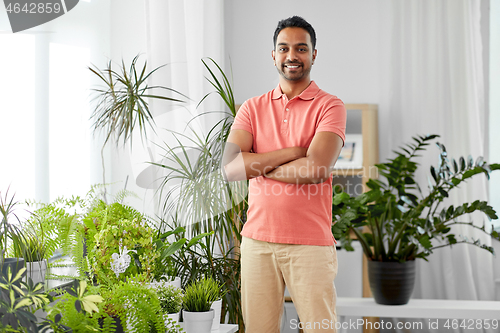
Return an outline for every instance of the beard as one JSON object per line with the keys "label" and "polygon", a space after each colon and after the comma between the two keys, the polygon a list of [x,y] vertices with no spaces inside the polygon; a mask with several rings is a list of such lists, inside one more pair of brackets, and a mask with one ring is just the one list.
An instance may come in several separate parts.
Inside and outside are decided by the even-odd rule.
{"label": "beard", "polygon": [[[303,78],[308,76],[311,70],[311,67],[306,67],[305,68],[303,63],[293,62],[287,62],[276,67],[280,75],[286,79],[286,80],[293,81],[298,81],[303,79]],[[286,65],[298,65],[299,67],[295,70],[291,70],[286,67]]]}

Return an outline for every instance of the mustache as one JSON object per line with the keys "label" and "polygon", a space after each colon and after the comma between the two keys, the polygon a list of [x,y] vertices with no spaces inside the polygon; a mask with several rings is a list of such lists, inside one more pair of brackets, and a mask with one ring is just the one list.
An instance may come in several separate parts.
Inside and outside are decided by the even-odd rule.
{"label": "mustache", "polygon": [[293,62],[289,61],[287,62],[286,62],[282,64],[283,66],[288,65],[303,65],[303,63],[299,62]]}

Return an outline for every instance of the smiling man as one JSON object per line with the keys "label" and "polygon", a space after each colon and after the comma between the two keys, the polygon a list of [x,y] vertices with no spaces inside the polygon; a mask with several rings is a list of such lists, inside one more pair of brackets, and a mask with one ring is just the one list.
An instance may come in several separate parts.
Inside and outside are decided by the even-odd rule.
{"label": "smiling man", "polygon": [[263,95],[249,99],[243,104],[238,112],[227,141],[225,173],[229,181],[245,179],[250,179],[247,220],[243,228],[241,249],[242,305],[246,333],[279,333],[283,308],[285,284],[289,290],[305,332],[335,332],[336,315],[335,311],[336,295],[334,280],[337,273],[335,242],[331,232],[332,170],[345,140],[346,110],[341,100],[319,89],[315,82],[310,80],[310,72],[317,55],[315,31],[310,24],[300,17],[295,16],[279,22],[273,38],[274,46],[272,58],[280,76],[279,85],[273,90]]}

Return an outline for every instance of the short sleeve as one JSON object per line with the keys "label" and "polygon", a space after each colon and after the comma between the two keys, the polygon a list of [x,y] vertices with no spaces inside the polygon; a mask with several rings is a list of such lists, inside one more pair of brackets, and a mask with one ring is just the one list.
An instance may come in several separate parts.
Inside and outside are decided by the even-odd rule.
{"label": "short sleeve", "polygon": [[249,109],[249,105],[248,100],[241,105],[241,106],[237,112],[236,116],[232,125],[231,130],[235,130],[239,129],[244,130],[252,134],[253,134],[253,130]]}
{"label": "short sleeve", "polygon": [[337,99],[331,103],[331,106],[326,107],[325,111],[321,115],[315,132],[332,132],[336,134],[345,142],[346,116],[346,109],[342,101]]}

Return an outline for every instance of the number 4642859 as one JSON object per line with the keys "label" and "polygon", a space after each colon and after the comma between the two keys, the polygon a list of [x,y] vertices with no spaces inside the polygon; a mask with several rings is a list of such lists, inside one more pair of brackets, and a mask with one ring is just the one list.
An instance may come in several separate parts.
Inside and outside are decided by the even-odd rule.
{"label": "number 4642859", "polygon": [[497,329],[499,326],[499,321],[496,319],[466,319],[458,320],[460,319],[449,319],[445,321],[444,327],[448,329],[456,329],[461,328],[466,330],[473,329]]}
{"label": "number 4642859", "polygon": [[40,13],[38,14],[44,13],[48,14],[52,13],[56,13],[56,14],[60,12],[62,8],[60,3],[26,3],[22,6],[18,3],[9,3],[6,8],[7,13],[18,13],[35,14]]}

